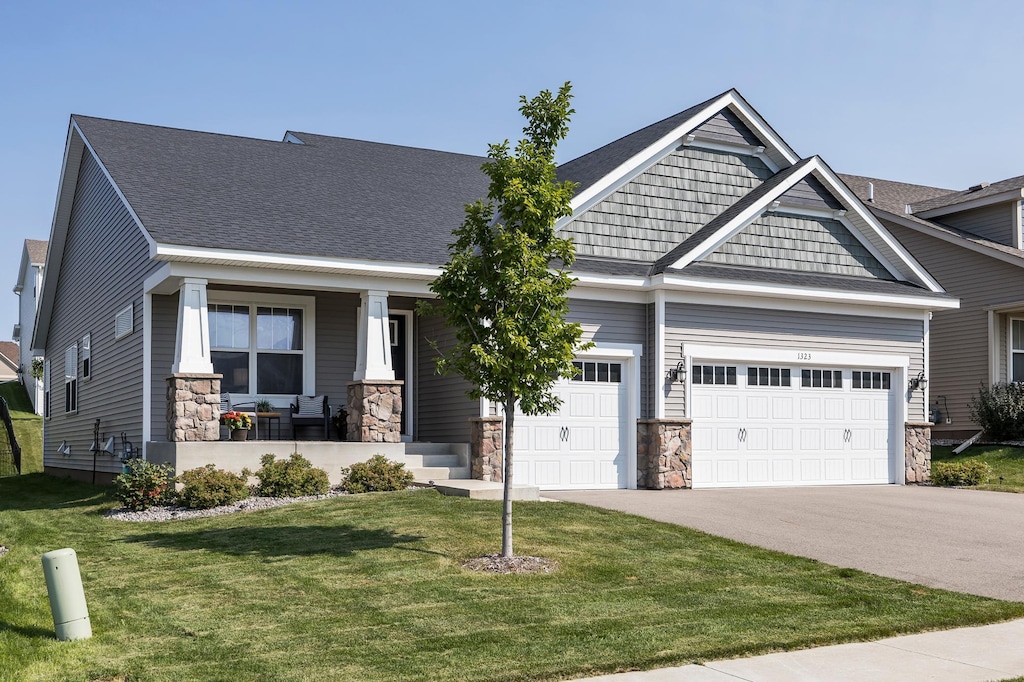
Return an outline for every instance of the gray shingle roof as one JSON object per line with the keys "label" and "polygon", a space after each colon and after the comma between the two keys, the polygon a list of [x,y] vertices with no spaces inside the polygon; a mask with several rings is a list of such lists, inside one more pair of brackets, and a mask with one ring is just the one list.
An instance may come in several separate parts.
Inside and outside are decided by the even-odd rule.
{"label": "gray shingle roof", "polygon": [[463,222],[463,205],[486,195],[488,182],[481,170],[482,157],[300,133],[295,133],[305,145],[74,116],[84,134],[146,228],[158,243],[217,248],[234,245],[242,250],[361,259],[444,264],[452,230]]}
{"label": "gray shingle roof", "polygon": [[26,239],[24,243],[25,248],[28,254],[30,263],[35,264],[44,264],[46,260],[48,241],[42,240]]}
{"label": "gray shingle roof", "polygon": [[584,155],[560,165],[558,169],[558,180],[570,180],[579,184],[577,193],[581,192],[636,154],[642,151],[693,116],[710,103],[726,94],[727,91],[703,102],[625,136]]}
{"label": "gray shingle roof", "polygon": [[966,202],[1024,188],[1024,176],[1018,176],[990,184],[988,186],[975,190],[954,191],[928,200],[912,203],[912,209],[916,214],[934,209],[947,207]]}

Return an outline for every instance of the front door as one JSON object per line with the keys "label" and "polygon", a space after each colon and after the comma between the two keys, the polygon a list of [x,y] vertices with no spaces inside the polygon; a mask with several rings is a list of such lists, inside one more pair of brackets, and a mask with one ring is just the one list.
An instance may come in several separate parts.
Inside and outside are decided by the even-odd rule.
{"label": "front door", "polygon": [[409,434],[409,419],[411,403],[408,399],[410,393],[408,389],[407,364],[407,317],[403,314],[394,314],[389,316],[390,326],[390,336],[392,364],[396,380],[401,380],[407,383],[403,386],[402,401],[402,434]]}

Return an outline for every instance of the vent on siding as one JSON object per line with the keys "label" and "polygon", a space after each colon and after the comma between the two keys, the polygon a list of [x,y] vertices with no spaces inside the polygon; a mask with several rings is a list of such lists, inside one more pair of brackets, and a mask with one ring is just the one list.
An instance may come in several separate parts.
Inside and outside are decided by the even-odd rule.
{"label": "vent on siding", "polygon": [[133,332],[133,305],[131,302],[129,305],[117,313],[115,320],[115,340],[130,334]]}

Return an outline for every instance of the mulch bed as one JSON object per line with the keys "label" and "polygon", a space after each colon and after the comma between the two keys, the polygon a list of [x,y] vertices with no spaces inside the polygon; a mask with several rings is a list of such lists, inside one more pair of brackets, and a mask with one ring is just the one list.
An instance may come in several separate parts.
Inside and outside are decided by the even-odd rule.
{"label": "mulch bed", "polygon": [[516,555],[511,557],[503,557],[498,554],[491,554],[468,560],[461,565],[465,568],[474,571],[498,574],[524,574],[551,573],[557,570],[558,566],[557,562],[541,557]]}

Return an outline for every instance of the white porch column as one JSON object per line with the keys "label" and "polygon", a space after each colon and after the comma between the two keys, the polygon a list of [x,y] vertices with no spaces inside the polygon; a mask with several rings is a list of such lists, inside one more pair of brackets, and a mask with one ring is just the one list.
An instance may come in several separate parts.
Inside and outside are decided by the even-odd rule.
{"label": "white porch column", "polygon": [[361,304],[358,315],[356,370],[353,377],[355,381],[374,380],[394,381],[395,377],[391,356],[390,325],[388,313],[388,291],[368,290],[361,293]]}
{"label": "white porch column", "polygon": [[208,374],[213,373],[209,342],[207,295],[207,279],[185,278],[179,290],[179,307],[174,362],[172,366],[172,373],[193,373]]}

